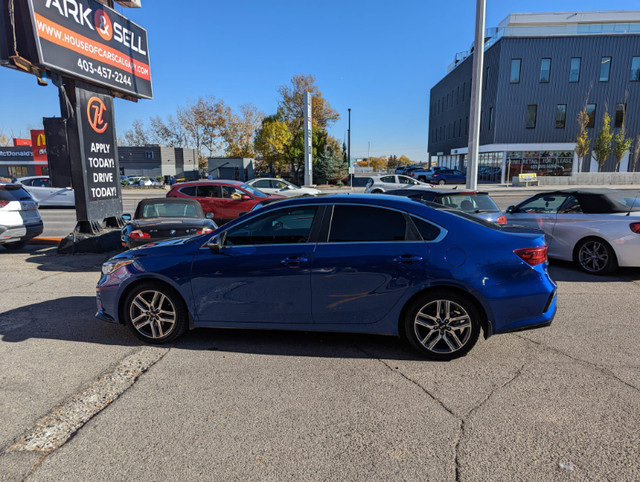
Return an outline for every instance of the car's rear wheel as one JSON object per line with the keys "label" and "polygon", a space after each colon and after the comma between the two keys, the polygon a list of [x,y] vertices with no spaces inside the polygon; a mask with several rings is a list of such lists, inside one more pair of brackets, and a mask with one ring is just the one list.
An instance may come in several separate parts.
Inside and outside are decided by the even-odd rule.
{"label": "car's rear wheel", "polygon": [[124,315],[125,321],[136,337],[148,343],[157,344],[172,341],[181,335],[187,329],[187,310],[181,297],[175,290],[163,284],[152,282],[144,282],[128,293],[124,305]]}
{"label": "car's rear wheel", "polygon": [[615,253],[609,244],[600,238],[592,237],[581,240],[576,247],[574,255],[574,260],[581,270],[585,272],[598,275],[612,273],[618,266],[617,259]]}
{"label": "car's rear wheel", "polygon": [[379,189],[374,189],[372,192],[372,193],[377,194],[383,193],[383,190]]}
{"label": "car's rear wheel", "polygon": [[3,245],[6,249],[13,250],[17,250],[22,248],[27,245],[27,240],[22,240],[20,241],[5,243]]}
{"label": "car's rear wheel", "polygon": [[445,185],[446,183],[447,182],[443,179],[440,179],[438,182],[439,185]]}
{"label": "car's rear wheel", "polygon": [[461,357],[468,353],[477,341],[480,331],[480,313],[474,303],[466,297],[455,292],[449,292],[445,290],[438,290],[426,294],[413,301],[406,311],[404,323],[404,334],[410,345],[427,358],[444,361]]}

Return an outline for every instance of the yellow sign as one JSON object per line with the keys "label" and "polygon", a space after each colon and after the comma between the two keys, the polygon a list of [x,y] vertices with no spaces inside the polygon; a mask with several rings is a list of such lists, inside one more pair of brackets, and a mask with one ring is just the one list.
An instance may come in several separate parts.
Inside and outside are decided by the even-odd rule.
{"label": "yellow sign", "polygon": [[519,181],[537,181],[537,174],[535,173],[522,173],[524,174],[519,174]]}

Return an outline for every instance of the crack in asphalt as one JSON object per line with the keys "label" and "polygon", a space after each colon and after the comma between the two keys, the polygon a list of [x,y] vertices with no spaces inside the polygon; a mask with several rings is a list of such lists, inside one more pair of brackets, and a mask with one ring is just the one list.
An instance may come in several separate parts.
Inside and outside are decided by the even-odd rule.
{"label": "crack in asphalt", "polygon": [[65,272],[57,272],[49,275],[46,275],[41,277],[36,280],[20,285],[17,286],[13,286],[9,289],[14,290],[31,286],[37,283],[53,277],[58,276],[65,274]]}
{"label": "crack in asphalt", "polygon": [[[535,345],[541,349],[547,350],[570,359],[571,360],[596,369],[602,373],[636,391],[640,392],[640,388],[633,385],[620,378],[611,371],[610,368],[579,358],[573,356],[567,353],[538,341],[532,340],[522,335],[514,334],[517,337],[534,345]],[[637,369],[637,367],[626,367],[629,368]]]}
{"label": "crack in asphalt", "polygon": [[51,409],[48,414],[41,418],[14,443],[0,452],[1,457],[17,452],[41,453],[42,457],[29,470],[24,476],[25,478],[36,470],[48,455],[54,452],[75,436],[82,427],[116,400],[135,384],[138,378],[146,372],[166,355],[171,348],[143,347],[133,353],[126,356],[110,371],[100,376],[84,388],[60,404]]}
{"label": "crack in asphalt", "polygon": [[355,342],[354,345],[356,348],[371,358],[379,362],[392,372],[398,374],[403,378],[416,386],[437,403],[449,414],[457,420],[459,425],[455,442],[454,449],[455,481],[459,482],[462,476],[460,470],[460,447],[466,432],[466,423],[469,416],[470,416],[490,400],[495,393],[511,384],[522,375],[526,363],[523,363],[517,370],[515,374],[502,384],[491,389],[485,398],[466,412],[462,416],[458,415],[441,400],[433,394],[418,382],[401,371],[398,367],[394,368],[384,360],[370,353]]}

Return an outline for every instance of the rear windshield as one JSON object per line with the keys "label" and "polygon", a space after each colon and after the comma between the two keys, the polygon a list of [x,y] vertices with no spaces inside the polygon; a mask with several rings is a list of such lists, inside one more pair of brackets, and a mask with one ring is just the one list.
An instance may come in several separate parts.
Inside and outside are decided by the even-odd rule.
{"label": "rear windshield", "polygon": [[7,185],[3,186],[0,186],[0,200],[5,201],[20,201],[31,200],[30,196],[23,188],[19,186],[14,186]]}
{"label": "rear windshield", "polygon": [[608,197],[612,200],[615,207],[621,208],[622,212],[627,211],[636,212],[640,211],[640,192],[626,191],[618,192],[612,194],[608,194],[607,198]]}
{"label": "rear windshield", "polygon": [[443,195],[438,198],[438,202],[447,207],[458,209],[468,213],[500,212],[500,210],[491,198],[485,194],[462,194],[449,194]]}
{"label": "rear windshield", "polygon": [[195,205],[190,204],[174,203],[154,203],[142,206],[141,218],[173,217],[181,217],[196,218],[200,217]]}

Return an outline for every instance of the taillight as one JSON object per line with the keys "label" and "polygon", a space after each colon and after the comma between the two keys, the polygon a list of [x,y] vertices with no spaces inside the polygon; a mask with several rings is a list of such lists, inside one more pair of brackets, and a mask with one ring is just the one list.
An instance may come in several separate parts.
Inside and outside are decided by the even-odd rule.
{"label": "taillight", "polygon": [[631,231],[635,233],[640,234],[640,222],[639,222],[630,223],[630,226]]}
{"label": "taillight", "polygon": [[370,178],[366,185],[366,188],[370,188],[373,184],[375,182],[371,179]]}
{"label": "taillight", "polygon": [[146,233],[140,230],[133,230],[129,235],[130,238],[139,239],[150,239],[150,237],[149,233]]}
{"label": "taillight", "polygon": [[5,206],[10,202],[5,200],[0,200],[0,208],[4,207]]}
{"label": "taillight", "polygon": [[531,266],[535,266],[542,263],[546,262],[547,256],[548,245],[541,246],[532,248],[523,248],[515,250],[514,253],[518,256],[524,261]]}
{"label": "taillight", "polygon": [[501,215],[497,218],[496,223],[501,224],[507,224],[507,220],[506,216],[502,215]]}
{"label": "taillight", "polygon": [[197,230],[195,234],[197,235],[211,233],[213,230],[209,228],[204,228],[201,230]]}

